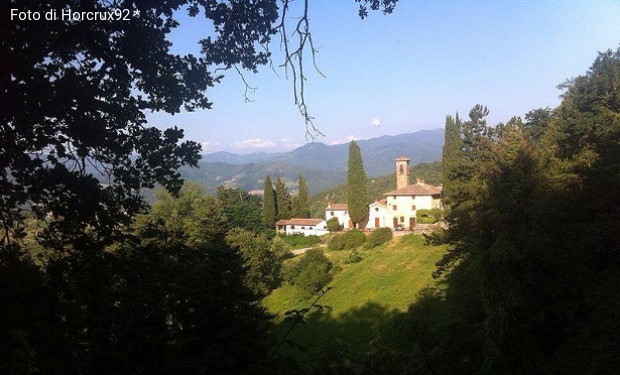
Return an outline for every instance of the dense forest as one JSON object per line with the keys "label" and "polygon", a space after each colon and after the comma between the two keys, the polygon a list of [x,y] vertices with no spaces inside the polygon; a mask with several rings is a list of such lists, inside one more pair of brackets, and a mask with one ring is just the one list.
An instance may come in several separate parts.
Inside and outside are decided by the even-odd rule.
{"label": "dense forest", "polygon": [[[0,52],[3,74],[0,78],[0,374],[262,374],[267,373],[452,374],[615,374],[620,372],[620,118],[620,50],[601,53],[586,74],[563,83],[562,103],[556,108],[534,109],[523,117],[492,126],[485,122],[490,109],[477,104],[465,118],[447,116],[442,174],[427,166],[444,185],[448,230],[429,234],[427,241],[448,246],[434,273],[441,286],[423,290],[405,312],[391,314],[384,323],[395,327],[389,337],[376,331],[363,355],[353,358],[332,351],[305,367],[279,351],[286,337],[274,336],[273,319],[261,302],[288,276],[320,295],[332,266],[319,249],[313,250],[290,275],[283,275],[282,261],[290,256],[286,246],[263,221],[260,200],[239,189],[221,189],[212,197],[193,184],[184,184],[178,171],[184,165],[197,165],[200,146],[185,140],[179,128],[163,130],[147,126],[146,111],[171,113],[212,107],[205,93],[222,79],[213,66],[226,70],[240,67],[252,71],[271,62],[269,52],[264,47],[278,31],[284,32],[275,0],[258,2],[159,2],[156,7],[140,2],[142,17],[127,23],[85,22],[0,23]],[[175,13],[183,3],[189,16],[206,15],[215,25],[214,37],[202,40],[204,56],[172,54],[166,37],[178,24]],[[395,1],[358,1],[362,19],[372,10],[392,12]],[[80,1],[74,9],[110,10],[106,1]],[[147,206],[140,191],[163,185],[152,207]],[[63,8],[63,1],[30,1],[31,9]],[[304,101],[298,103],[309,130],[313,126]],[[303,322],[306,311],[290,311],[295,324]],[[101,180],[87,171],[99,169]]]}

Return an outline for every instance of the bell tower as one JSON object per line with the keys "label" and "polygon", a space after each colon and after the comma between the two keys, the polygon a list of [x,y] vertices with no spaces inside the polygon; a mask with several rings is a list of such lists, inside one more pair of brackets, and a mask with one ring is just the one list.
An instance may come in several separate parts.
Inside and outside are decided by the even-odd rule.
{"label": "bell tower", "polygon": [[410,159],[404,156],[402,156],[396,159],[396,189],[401,189],[409,185],[409,163]]}

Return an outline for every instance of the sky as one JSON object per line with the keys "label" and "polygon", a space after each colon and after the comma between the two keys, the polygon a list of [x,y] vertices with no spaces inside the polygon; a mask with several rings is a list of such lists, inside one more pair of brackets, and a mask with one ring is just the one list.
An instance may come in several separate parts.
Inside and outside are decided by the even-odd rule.
{"label": "sky", "polygon": [[[599,52],[620,48],[620,0],[552,1],[483,1],[399,0],[393,14],[387,15],[374,11],[363,21],[358,16],[358,5],[352,0],[325,1],[309,0],[310,26],[315,46],[319,48],[317,64],[325,78],[311,70],[307,75],[306,100],[315,125],[325,135],[316,137],[314,141],[332,144],[443,127],[446,115],[458,113],[464,119],[474,105],[479,103],[489,107],[488,124],[508,121],[513,116],[522,116],[532,109],[557,106],[560,102],[558,85],[570,78],[585,74]],[[205,153],[224,151],[240,153],[289,151],[308,142],[305,124],[294,103],[293,83],[278,66],[282,60],[276,37],[273,44],[275,72],[265,65],[257,74],[244,72],[245,81],[258,89],[249,95],[252,101],[245,102],[243,80],[235,71],[227,72],[223,82],[208,90],[206,95],[214,104],[212,109],[174,115],[147,114],[149,124],[163,129],[175,125],[184,129],[186,138],[201,143]],[[204,20],[180,16],[181,26],[170,35],[173,52],[199,54],[198,42],[212,31]],[[308,59],[306,71],[312,64]],[[294,2],[298,7],[303,0]]]}

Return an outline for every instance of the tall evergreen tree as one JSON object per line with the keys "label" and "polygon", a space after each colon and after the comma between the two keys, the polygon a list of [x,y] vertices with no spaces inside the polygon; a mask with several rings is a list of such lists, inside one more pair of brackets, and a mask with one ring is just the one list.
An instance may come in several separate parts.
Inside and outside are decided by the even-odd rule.
{"label": "tall evergreen tree", "polygon": [[443,195],[445,204],[449,207],[452,197],[452,171],[457,164],[461,154],[460,155],[462,141],[461,140],[461,124],[458,112],[455,118],[451,116],[446,117],[445,131],[443,151],[442,166]]}
{"label": "tall evergreen tree", "polygon": [[271,181],[270,176],[267,176],[265,180],[264,194],[263,205],[263,223],[269,227],[274,227],[276,220],[276,202],[275,195]]}
{"label": "tall evergreen tree", "polygon": [[292,209],[291,198],[284,181],[279,175],[276,179],[275,187],[276,201],[276,216],[278,220],[287,219],[291,219]]}
{"label": "tall evergreen tree", "polygon": [[310,218],[309,200],[309,196],[307,183],[303,176],[299,174],[299,190],[298,195],[294,198],[293,205],[293,216],[300,218]]}
{"label": "tall evergreen tree", "polygon": [[351,141],[349,148],[349,157],[347,179],[347,199],[349,215],[353,224],[357,227],[359,223],[367,219],[368,211],[367,178],[364,168],[360,149],[355,141]]}

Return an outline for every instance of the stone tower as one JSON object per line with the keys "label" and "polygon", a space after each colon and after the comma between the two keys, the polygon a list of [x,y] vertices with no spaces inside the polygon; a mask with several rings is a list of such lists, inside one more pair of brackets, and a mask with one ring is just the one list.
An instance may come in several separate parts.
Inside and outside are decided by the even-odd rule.
{"label": "stone tower", "polygon": [[404,156],[402,156],[396,159],[396,189],[401,189],[409,185],[409,163],[410,159]]}

